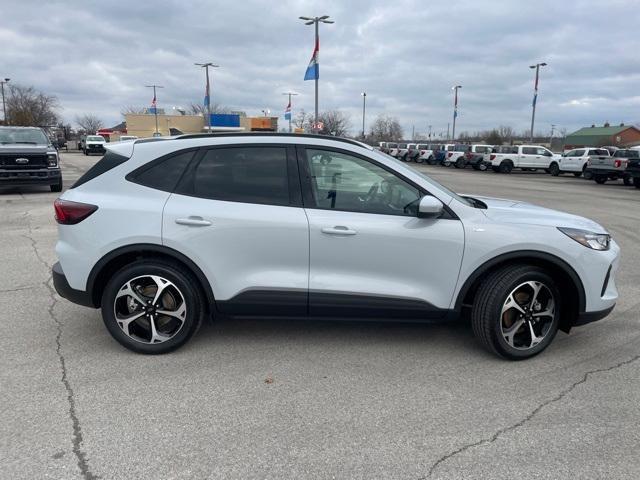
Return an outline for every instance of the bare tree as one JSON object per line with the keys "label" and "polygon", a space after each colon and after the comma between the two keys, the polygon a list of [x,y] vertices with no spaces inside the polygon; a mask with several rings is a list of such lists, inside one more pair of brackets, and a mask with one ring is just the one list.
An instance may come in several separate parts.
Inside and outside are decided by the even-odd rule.
{"label": "bare tree", "polygon": [[351,125],[349,117],[344,113],[338,110],[328,110],[330,111],[321,112],[318,116],[318,120],[323,125],[319,132],[320,134],[344,137],[348,135]]}
{"label": "bare tree", "polygon": [[122,116],[126,116],[128,114],[143,114],[146,112],[146,108],[129,105],[127,105],[121,110],[121,114]]}
{"label": "bare tree", "polygon": [[501,135],[500,130],[500,126],[499,128],[495,128],[487,132],[484,133],[486,133],[485,140],[489,145],[502,145],[504,141],[504,137]]}
{"label": "bare tree", "polygon": [[[202,104],[192,103],[187,110],[190,114],[195,115],[207,115],[208,111],[207,107]],[[233,111],[228,107],[218,104],[211,104],[210,110],[212,114],[229,114]]]}
{"label": "bare tree", "polygon": [[310,124],[311,120],[310,115],[306,113],[304,109],[300,109],[292,120],[292,124],[297,128],[301,128],[306,131],[310,129]]}
{"label": "bare tree", "polygon": [[100,118],[93,114],[85,114],[80,116],[76,116],[75,121],[78,126],[88,134],[95,134],[99,129],[103,127],[103,123]]}
{"label": "bare tree", "polygon": [[371,126],[367,141],[375,143],[382,141],[392,141],[402,139],[403,135],[403,132],[398,120],[394,117],[380,115],[375,120]]}
{"label": "bare tree", "polygon": [[497,128],[497,131],[502,140],[502,142],[507,142],[511,144],[513,143],[513,139],[515,135],[515,131],[512,127],[503,125],[502,125]]}
{"label": "bare tree", "polygon": [[56,125],[58,121],[57,111],[60,107],[57,98],[37,91],[32,87],[26,87],[15,84],[11,84],[9,88],[9,94],[6,100],[6,109],[8,124],[20,126],[45,126]]}

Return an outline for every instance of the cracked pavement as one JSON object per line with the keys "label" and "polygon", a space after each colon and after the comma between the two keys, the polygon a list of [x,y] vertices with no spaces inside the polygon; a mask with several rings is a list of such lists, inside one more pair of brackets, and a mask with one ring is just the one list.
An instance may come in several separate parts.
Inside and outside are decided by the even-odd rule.
{"label": "cracked pavement", "polygon": [[[504,362],[482,351],[465,325],[372,324],[271,321],[224,321],[205,326],[186,347],[168,356],[146,357],[125,351],[108,336],[97,311],[73,305],[53,293],[49,268],[55,261],[56,230],[51,203],[56,195],[40,188],[0,190],[0,318],[4,335],[0,338],[2,407],[0,411],[0,478],[22,479],[199,478],[390,478],[395,479],[640,478],[640,327],[639,323],[640,261],[635,254],[640,238],[640,191],[614,184],[599,185],[569,176],[554,178],[543,174],[517,173],[508,176],[419,166],[457,191],[520,199],[590,217],[608,227],[622,247],[623,259],[617,278],[622,298],[610,318],[565,334],[559,333],[550,349],[528,362]],[[98,158],[63,153],[64,182],[69,185]]]}

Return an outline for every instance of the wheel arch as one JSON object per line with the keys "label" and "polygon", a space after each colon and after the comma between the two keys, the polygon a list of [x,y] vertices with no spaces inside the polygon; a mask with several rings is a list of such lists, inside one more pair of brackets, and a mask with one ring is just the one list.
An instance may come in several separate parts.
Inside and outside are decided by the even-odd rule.
{"label": "wheel arch", "polygon": [[87,284],[87,291],[90,295],[94,306],[98,307],[101,302],[102,293],[110,277],[123,266],[136,260],[153,258],[166,259],[179,263],[187,269],[195,276],[201,290],[207,301],[205,307],[210,314],[215,307],[215,300],[211,286],[206,276],[194,261],[183,254],[171,248],[156,244],[134,244],[118,248],[104,255],[93,267],[88,277]]}
{"label": "wheel arch", "polygon": [[510,263],[527,264],[543,268],[549,272],[557,283],[563,294],[562,311],[568,313],[561,318],[560,329],[568,333],[580,313],[584,312],[586,308],[586,296],[583,283],[579,276],[569,264],[557,256],[544,252],[532,250],[521,250],[498,255],[479,266],[466,280],[457,294],[453,310],[458,314],[462,313],[462,308],[472,303],[480,285],[489,273]]}

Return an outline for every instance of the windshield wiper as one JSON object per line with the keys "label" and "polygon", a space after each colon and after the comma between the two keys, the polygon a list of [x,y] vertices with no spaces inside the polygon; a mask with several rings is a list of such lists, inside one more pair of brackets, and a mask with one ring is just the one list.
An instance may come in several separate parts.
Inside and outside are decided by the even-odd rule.
{"label": "windshield wiper", "polygon": [[20,142],[14,142],[12,143],[19,144],[28,144],[35,145],[39,144],[36,142],[26,141],[22,141]]}

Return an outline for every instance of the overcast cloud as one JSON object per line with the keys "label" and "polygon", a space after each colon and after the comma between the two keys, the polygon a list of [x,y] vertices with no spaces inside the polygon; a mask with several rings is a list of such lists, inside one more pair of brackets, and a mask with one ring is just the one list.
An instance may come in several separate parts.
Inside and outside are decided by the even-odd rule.
{"label": "overcast cloud", "polygon": [[531,1],[269,1],[84,1],[44,2],[0,0],[0,75],[16,83],[33,86],[59,98],[64,119],[71,122],[78,113],[96,113],[110,126],[121,120],[120,112],[125,105],[148,106],[153,94],[143,86],[154,82],[165,86],[158,94],[158,105],[166,109],[203,102],[204,74],[193,62],[213,61],[221,66],[213,75],[212,101],[256,116],[267,107],[275,115],[282,115],[287,99],[280,92],[297,91],[293,109],[313,110],[313,82],[302,81],[313,46],[313,28],[304,25],[297,17],[329,14],[337,23],[321,26],[320,73],[320,109],[341,109],[351,116],[354,133],[360,129],[363,90],[367,92],[367,121],[382,113],[397,116],[408,136],[413,125],[421,133],[431,124],[436,132],[445,131],[452,115],[452,85],[462,84],[457,132],[489,128],[501,124],[513,126],[519,132],[529,127],[534,74],[527,65],[545,60],[549,65],[542,69],[535,130],[548,132],[552,123],[571,130],[594,123],[640,123],[640,38],[636,32],[640,19],[638,0],[579,1],[575,0]]}

